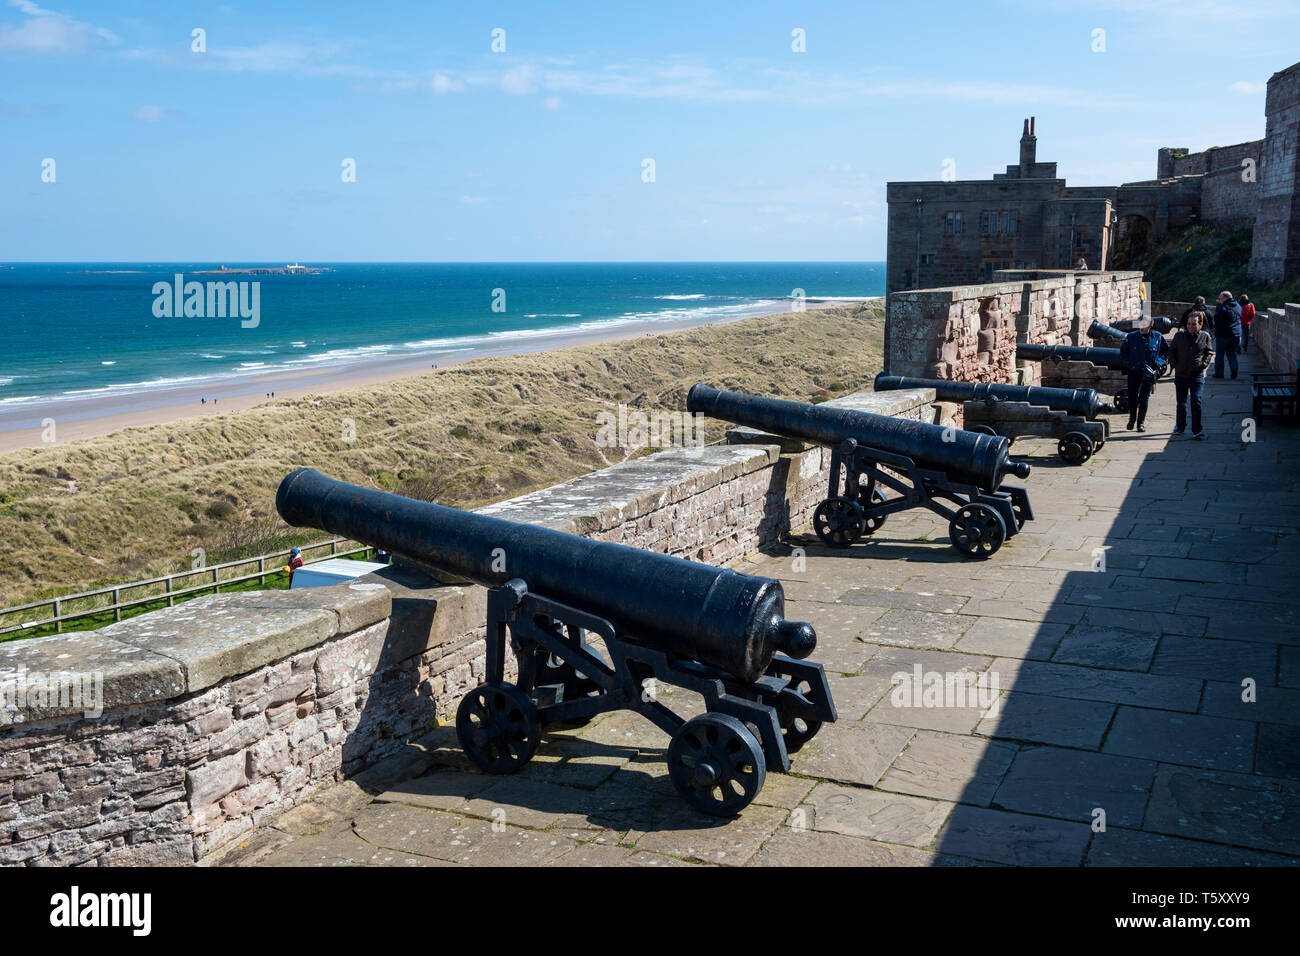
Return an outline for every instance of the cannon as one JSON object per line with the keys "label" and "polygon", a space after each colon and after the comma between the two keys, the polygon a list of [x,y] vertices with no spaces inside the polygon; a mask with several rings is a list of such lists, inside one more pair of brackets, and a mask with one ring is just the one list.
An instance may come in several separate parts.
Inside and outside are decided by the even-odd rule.
{"label": "cannon", "polygon": [[1127,337],[1128,333],[1094,319],[1087,329],[1087,335],[1090,339],[1104,341],[1121,342]]}
{"label": "cannon", "polygon": [[1000,435],[1012,441],[1020,437],[1039,436],[1056,438],[1058,454],[1067,464],[1078,465],[1086,462],[1108,437],[1108,423],[1104,420],[1096,421],[1098,414],[1115,410],[1110,404],[1102,402],[1096,390],[1025,386],[996,383],[979,383],[911,378],[880,373],[875,377],[874,388],[879,391],[919,388],[933,389],[941,401],[962,402],[966,430],[991,435]]}
{"label": "cannon", "polygon": [[[1123,324],[1128,328],[1121,328],[1103,323],[1098,320],[1093,320],[1087,330],[1087,336],[1094,340],[1122,343],[1129,333],[1136,328],[1136,323],[1126,319]],[[1153,330],[1163,334],[1173,331],[1175,324],[1171,318],[1163,316],[1155,316],[1153,320]]]}
{"label": "cannon", "polygon": [[1047,345],[1036,345],[1019,343],[1016,348],[1016,359],[1058,362],[1067,361],[1081,361],[1123,372],[1128,371],[1118,348],[1106,348],[1079,346]]}
{"label": "cannon", "polygon": [[720,390],[698,382],[687,394],[687,410],[770,433],[828,447],[832,450],[828,496],[814,509],[813,528],[818,538],[830,547],[847,547],[878,530],[891,513],[922,506],[948,519],[951,545],[966,557],[989,558],[1033,517],[1026,489],[1004,484],[1006,474],[1027,478],[1030,465],[1010,460],[1008,439],[828,405],[815,405]]}
{"label": "cannon", "polygon": [[[696,809],[714,816],[732,816],[752,802],[770,769],[788,773],[791,755],[837,715],[822,666],[804,660],[816,648],[816,634],[810,625],[786,620],[781,583],[666,555],[456,509],[333,480],[312,469],[300,469],[283,478],[276,495],[277,510],[288,524],[316,528],[385,549],[418,565],[487,587],[486,682],[465,695],[455,716],[458,739],[467,756],[488,773],[513,773],[537,753],[546,724],[584,722],[619,707],[637,711],[670,735],[669,774],[680,795]],[[686,721],[656,699],[655,681],[681,686],[703,696],[707,712]],[[506,682],[507,639],[517,664],[517,682]],[[608,659],[588,639],[600,638]]]}
{"label": "cannon", "polygon": [[[1162,334],[1166,334],[1175,330],[1177,324],[1173,318],[1166,316],[1151,316],[1153,330]],[[1123,319],[1115,321],[1113,328],[1121,333],[1126,334],[1137,329],[1141,319]]]}
{"label": "cannon", "polygon": [[[1126,376],[1128,369],[1122,358],[1120,348],[1049,345],[1036,345],[1018,343],[1015,356],[1020,360],[1050,361],[1055,364],[1067,361],[1081,361],[1104,367]],[[1128,412],[1128,399],[1126,383],[1116,383],[1113,406],[1113,412]],[[1160,368],[1160,378],[1166,377],[1172,370],[1172,364],[1167,362]]]}

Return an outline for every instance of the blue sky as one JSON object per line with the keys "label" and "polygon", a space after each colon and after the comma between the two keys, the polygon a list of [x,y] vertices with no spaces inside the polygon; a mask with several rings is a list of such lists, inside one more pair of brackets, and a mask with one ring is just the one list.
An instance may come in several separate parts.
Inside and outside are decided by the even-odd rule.
{"label": "blue sky", "polygon": [[[939,178],[944,159],[954,159],[958,178],[984,178],[1015,160],[1022,117],[1037,115],[1040,161],[1055,161],[1071,185],[1105,184],[1151,177],[1158,147],[1224,145],[1263,136],[1264,82],[1300,52],[1300,5],[1291,0],[1139,0],[840,3],[533,3],[200,3],[115,0],[0,0],[0,260],[340,261],[534,260],[883,260],[885,181]],[[341,181],[344,159],[356,160],[356,182]],[[206,52],[192,51],[194,29],[205,30]],[[55,160],[55,183],[40,179],[46,158]],[[794,29],[805,31],[806,52],[792,51]],[[655,182],[642,182],[644,159],[655,162]],[[491,50],[496,28],[505,30],[505,52]]]}

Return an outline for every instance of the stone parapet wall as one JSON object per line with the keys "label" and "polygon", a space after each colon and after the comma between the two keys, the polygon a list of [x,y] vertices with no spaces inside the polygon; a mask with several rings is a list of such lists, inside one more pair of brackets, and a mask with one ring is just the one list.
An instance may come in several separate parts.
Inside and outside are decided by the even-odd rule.
{"label": "stone parapet wall", "polygon": [[[183,864],[203,861],[252,828],[378,762],[452,718],[461,696],[484,678],[485,590],[480,586],[439,583],[408,564],[395,564],[380,572],[328,588],[214,595],[129,619],[102,630],[0,643],[0,864]],[[825,493],[830,453],[820,447],[788,449],[769,437],[761,441],[662,451],[482,509],[484,513],[721,565],[740,559],[806,523]],[[931,390],[847,396],[834,403],[934,422],[942,412]],[[53,673],[89,678],[99,689],[82,699],[31,693],[20,700],[16,690]]]}
{"label": "stone parapet wall", "polygon": [[1283,309],[1271,309],[1257,314],[1251,325],[1251,346],[1260,350],[1272,370],[1289,374],[1295,372],[1295,361],[1300,358],[1300,305],[1288,302]]}
{"label": "stone parapet wall", "polygon": [[997,273],[998,283],[898,292],[888,295],[885,340],[886,369],[889,374],[959,381],[1037,384],[1040,376],[1035,363],[1016,363],[1015,344],[1089,344],[1085,329],[1096,318],[1108,324],[1140,315],[1141,272],[1086,272],[1004,270]]}

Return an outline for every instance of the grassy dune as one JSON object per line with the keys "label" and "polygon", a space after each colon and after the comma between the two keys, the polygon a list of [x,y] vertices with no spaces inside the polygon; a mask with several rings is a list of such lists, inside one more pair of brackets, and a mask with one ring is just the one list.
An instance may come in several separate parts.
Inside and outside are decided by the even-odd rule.
{"label": "grassy dune", "polygon": [[[307,398],[271,401],[246,411],[126,430],[98,438],[5,454],[0,461],[0,606],[191,568],[193,548],[204,548],[208,565],[324,536],[318,531],[291,532],[274,513],[274,493],[282,476],[296,467],[311,466],[340,479],[468,508],[522,493],[642,453],[596,446],[597,415],[622,403],[648,411],[683,410],[686,390],[696,381],[807,400],[864,388],[880,368],[883,300],[868,304],[809,311],[557,351],[478,360],[415,377]],[[722,437],[722,425],[710,422],[705,440]],[[345,441],[345,419],[354,424],[354,438]]]}

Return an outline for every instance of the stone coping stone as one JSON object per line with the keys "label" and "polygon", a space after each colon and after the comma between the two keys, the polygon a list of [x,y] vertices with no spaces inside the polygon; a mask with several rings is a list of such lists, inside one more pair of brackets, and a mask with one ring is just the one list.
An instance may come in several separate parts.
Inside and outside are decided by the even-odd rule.
{"label": "stone coping stone", "polygon": [[716,485],[774,464],[779,457],[777,449],[752,446],[710,446],[669,449],[594,472],[518,497],[477,509],[478,513],[581,535],[597,534],[700,493]]}
{"label": "stone coping stone", "polygon": [[[33,687],[51,679],[59,686],[91,689],[84,682],[87,678],[98,683],[103,709],[153,702],[185,693],[185,675],[179,662],[162,654],[105,637],[99,630],[0,643],[0,689],[5,697],[0,709],[0,727],[12,727],[52,718],[94,716],[95,701],[82,698],[78,707],[70,700],[37,700],[32,693]],[[17,697],[20,690],[24,697],[21,708]]]}
{"label": "stone coping stone", "polygon": [[[87,708],[31,695],[39,677],[68,675],[88,691],[101,681],[103,709],[154,703],[203,690],[229,678],[239,676],[319,644],[336,635],[353,632],[390,617],[392,601],[389,591],[382,583],[354,581],[324,588],[215,594],[135,617],[98,630],[0,643],[0,688],[6,691],[0,711],[0,726],[84,715]],[[19,709],[13,695],[20,686],[26,688],[26,706]]]}
{"label": "stone coping stone", "polygon": [[[822,403],[825,407],[850,409],[888,417],[897,417],[920,406],[936,405],[936,391],[931,388],[915,388],[881,392],[869,391],[854,392]],[[730,445],[777,445],[783,454],[799,453],[808,449],[811,445],[798,439],[775,435],[744,426],[737,426],[727,430],[726,437]]]}

